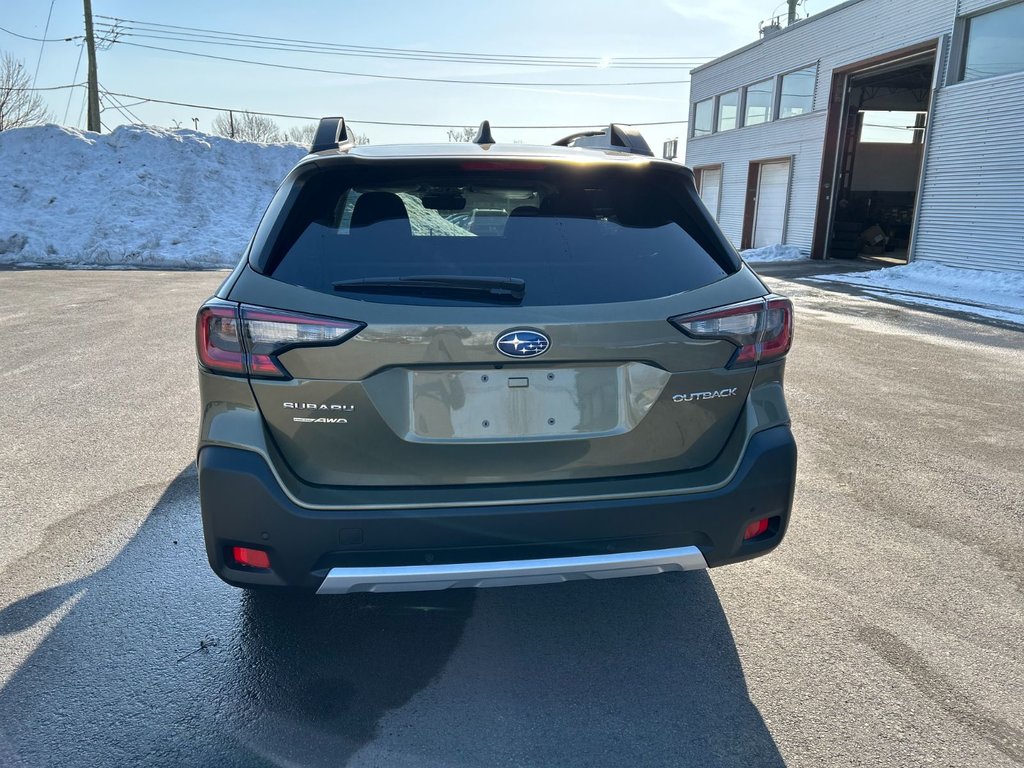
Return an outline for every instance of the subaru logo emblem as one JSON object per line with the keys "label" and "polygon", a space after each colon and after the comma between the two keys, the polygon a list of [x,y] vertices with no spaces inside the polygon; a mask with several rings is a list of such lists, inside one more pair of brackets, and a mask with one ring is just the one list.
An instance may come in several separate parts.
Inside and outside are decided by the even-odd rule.
{"label": "subaru logo emblem", "polygon": [[505,332],[496,339],[496,349],[506,356],[514,358],[528,358],[537,356],[543,353],[549,348],[550,344],[548,337],[541,333],[536,331],[521,329]]}

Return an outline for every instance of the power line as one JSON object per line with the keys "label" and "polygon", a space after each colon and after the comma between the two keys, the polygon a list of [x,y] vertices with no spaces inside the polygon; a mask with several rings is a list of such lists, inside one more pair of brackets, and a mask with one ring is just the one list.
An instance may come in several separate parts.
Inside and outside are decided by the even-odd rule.
{"label": "power line", "polygon": [[[72,80],[77,80],[77,78],[85,48],[85,45],[80,45],[80,51],[75,70],[73,75]],[[68,95],[68,99],[64,115],[62,122],[66,124],[74,91],[70,90]]]}
{"label": "power line", "polygon": [[144,124],[144,121],[135,114],[124,104],[100,84],[99,85],[100,93],[107,98],[111,105],[127,119],[130,123],[137,124]]}
{"label": "power line", "polygon": [[574,82],[531,82],[469,80],[449,78],[435,78],[364,73],[280,64],[217,55],[115,40],[114,44],[185,55],[221,61],[254,65],[271,68],[376,79],[454,84],[527,87],[625,87],[663,85],[677,85],[689,83],[689,79],[683,80],[641,81],[635,82],[600,82],[596,83]]}
{"label": "power line", "polygon": [[400,61],[512,66],[526,66],[547,68],[560,67],[587,69],[629,69],[690,70],[704,62],[694,60],[675,63],[602,63],[598,61],[583,63],[566,63],[538,61],[512,61],[500,59],[484,59],[429,55],[366,53],[337,50],[316,46],[285,45],[269,42],[236,40],[184,33],[180,35],[163,33],[146,34],[147,30],[133,32],[118,28],[104,26],[99,28],[105,33],[113,35],[111,42],[117,42],[123,38],[142,39],[273,51],[394,60]]}
{"label": "power line", "polygon": [[[105,95],[129,99],[136,99],[143,103],[148,102],[223,112],[251,113],[271,117],[313,121],[320,120],[319,116],[264,112],[259,111],[166,100],[145,97],[133,94],[105,91]],[[364,120],[353,118],[346,118],[347,122],[370,125],[406,127],[447,128],[462,128],[474,121],[455,124],[442,124],[394,121]],[[564,129],[583,128],[604,124],[602,120],[591,123],[580,123],[568,125],[495,125],[491,127],[505,129]],[[678,125],[687,124],[687,120],[670,121],[640,122],[628,123],[634,126]]]}
{"label": "power line", "polygon": [[[102,94],[110,98],[112,108],[117,109],[114,97],[137,100],[129,105],[118,102],[123,109],[149,103],[162,104],[214,111],[246,113],[289,119],[318,121],[321,116],[266,112],[257,110],[218,106],[153,98],[132,94],[109,91],[101,87]],[[463,128],[475,121],[469,121],[461,123],[445,124],[396,121],[362,120],[355,118],[347,118],[349,122],[371,125],[405,127],[450,128]],[[606,121],[596,121],[588,123],[581,123],[561,125],[494,125],[495,128],[528,130],[533,129],[571,129],[602,125]],[[58,86],[9,89],[16,91],[51,91],[86,87],[87,83],[74,83]],[[630,122],[627,124],[639,127],[667,125],[685,125],[689,120],[668,120],[664,121]],[[145,122],[132,113],[135,122],[144,124]]]}
{"label": "power line", "polygon": [[96,15],[100,19],[105,19],[107,26],[123,29],[120,25],[124,24],[143,32],[193,37],[224,41],[238,41],[312,46],[319,50],[390,56],[456,57],[461,60],[475,60],[490,63],[526,63],[549,66],[613,67],[623,63],[630,66],[663,65],[678,65],[684,63],[710,60],[715,57],[702,56],[688,57],[679,56],[661,57],[656,56],[640,57],[595,57],[552,55],[476,53],[471,52],[355,45],[251,34],[186,26],[162,24],[108,16]]}
{"label": "power line", "polygon": [[13,36],[23,39],[36,42],[65,42],[83,38],[80,35],[61,38],[41,38],[23,35],[3,27],[0,27],[0,31],[5,32]]}
{"label": "power line", "polygon": [[35,86],[44,49],[46,36],[48,32],[55,0],[51,0],[51,2],[44,30],[42,42],[40,44],[40,48],[35,71],[33,76],[32,85]]}
{"label": "power line", "polygon": [[62,90],[72,88],[85,87],[87,83],[83,83],[75,83],[63,85],[46,87],[16,87],[6,88],[3,90],[16,91],[24,91],[29,92]]}

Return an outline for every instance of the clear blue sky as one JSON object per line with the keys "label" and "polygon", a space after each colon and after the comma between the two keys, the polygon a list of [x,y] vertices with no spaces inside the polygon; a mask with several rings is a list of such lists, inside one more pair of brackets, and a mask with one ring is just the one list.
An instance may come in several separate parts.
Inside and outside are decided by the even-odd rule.
{"label": "clear blue sky", "polygon": [[[681,0],[557,2],[537,0],[497,3],[464,0],[424,3],[407,0],[258,2],[231,0],[182,0],[172,3],[142,3],[137,0],[93,0],[93,14],[164,24],[355,45],[487,53],[603,57],[713,57],[757,39],[758,22],[786,9],[781,0]],[[98,53],[99,84],[108,91],[229,108],[306,115],[343,114],[375,143],[446,140],[446,129],[366,125],[365,120],[475,125],[484,117],[499,125],[580,125],[685,120],[689,93],[686,84],[608,87],[527,85],[521,87],[407,82],[304,72],[216,61],[116,44]],[[687,71],[676,69],[559,68],[402,61],[255,50],[124,37],[130,42],[306,67],[431,78],[485,79],[531,83],[595,83],[689,79]],[[45,43],[36,86],[70,84],[81,49],[77,41]],[[3,0],[0,25],[23,35],[42,37],[51,0]],[[215,112],[158,104],[137,104],[130,109],[148,124],[192,126],[191,118],[199,117],[199,129],[209,128]],[[82,0],[54,0],[48,39],[83,34]],[[82,126],[83,89],[77,89],[68,101],[68,90],[44,94],[58,122]],[[11,52],[34,74],[41,43],[22,40],[0,31],[0,50]],[[499,130],[498,140],[552,141],[569,130]],[[652,146],[672,137],[685,138],[685,126],[677,124],[643,128]],[[841,0],[805,0],[804,12],[817,13]],[[109,128],[127,121],[115,111],[106,110],[102,119]],[[283,128],[306,121],[278,119]],[[84,57],[76,80],[85,81]]]}

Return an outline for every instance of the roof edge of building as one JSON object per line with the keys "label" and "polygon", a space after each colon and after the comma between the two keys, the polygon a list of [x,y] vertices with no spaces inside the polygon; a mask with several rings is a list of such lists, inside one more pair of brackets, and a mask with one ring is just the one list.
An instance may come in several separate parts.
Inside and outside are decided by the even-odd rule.
{"label": "roof edge of building", "polygon": [[729,59],[762,45],[778,39],[792,30],[806,25],[833,13],[840,11],[864,1],[865,0],[846,0],[846,1],[806,18],[796,22],[782,29],[777,33],[768,38],[762,38],[722,55],[691,70],[691,75],[699,73]]}

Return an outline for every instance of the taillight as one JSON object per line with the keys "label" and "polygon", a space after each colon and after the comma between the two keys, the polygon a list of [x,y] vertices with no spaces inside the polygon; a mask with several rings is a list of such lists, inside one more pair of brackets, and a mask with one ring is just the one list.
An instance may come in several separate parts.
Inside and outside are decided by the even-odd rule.
{"label": "taillight", "polygon": [[213,372],[269,378],[290,378],[288,373],[276,357],[295,347],[323,346],[341,343],[362,328],[364,324],[246,305],[232,305],[225,303],[213,303],[201,307],[197,317],[197,347],[199,360],[203,367]]}
{"label": "taillight", "polygon": [[203,306],[197,315],[197,350],[200,363],[207,369],[221,373],[246,374],[245,358],[238,331],[238,323],[237,308],[232,306]]}
{"label": "taillight", "polygon": [[729,368],[764,362],[784,356],[791,348],[793,332],[793,311],[791,302],[787,299],[774,296],[716,310],[670,318],[670,322],[689,336],[696,339],[718,339],[730,341],[739,348],[729,364]]}

